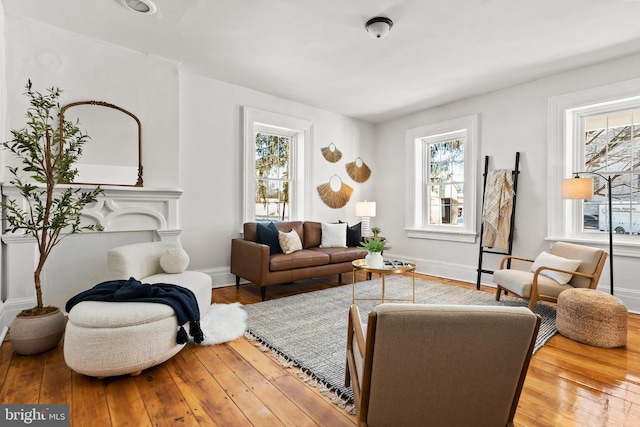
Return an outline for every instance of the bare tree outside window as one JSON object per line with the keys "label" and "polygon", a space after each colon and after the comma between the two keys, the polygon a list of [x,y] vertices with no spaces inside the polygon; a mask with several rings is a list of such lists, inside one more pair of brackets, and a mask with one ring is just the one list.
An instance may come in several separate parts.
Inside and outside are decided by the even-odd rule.
{"label": "bare tree outside window", "polygon": [[[585,171],[599,173],[612,178],[612,219],[614,232],[621,234],[640,234],[640,109],[629,109],[601,114],[589,115],[584,118],[585,128],[584,142],[585,146]],[[593,231],[608,232],[607,182],[603,179],[594,175],[594,198],[584,202],[584,214],[583,231]]]}
{"label": "bare tree outside window", "polygon": [[275,220],[285,221],[289,219],[290,211],[290,177],[291,157],[290,148],[291,138],[265,133],[257,133],[255,141],[255,167],[256,189],[255,201],[256,205],[256,221],[268,221]]}
{"label": "bare tree outside window", "polygon": [[429,156],[427,169],[428,173],[427,180],[429,205],[429,224],[446,224],[457,225],[464,220],[464,140],[460,138],[441,140],[437,142],[429,142],[425,139],[428,149]]}

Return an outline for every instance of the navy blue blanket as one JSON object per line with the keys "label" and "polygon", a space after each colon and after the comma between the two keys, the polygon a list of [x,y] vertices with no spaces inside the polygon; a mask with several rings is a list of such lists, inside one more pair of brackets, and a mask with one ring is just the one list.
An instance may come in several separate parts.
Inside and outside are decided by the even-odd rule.
{"label": "navy blue blanket", "polygon": [[103,282],[86,291],[80,293],[68,300],[65,307],[69,313],[73,306],[83,301],[128,302],[149,302],[165,304],[173,308],[180,326],[176,338],[177,344],[185,344],[189,339],[183,325],[190,321],[190,333],[196,343],[201,343],[204,338],[200,325],[200,315],[196,298],[191,290],[177,285],[160,283],[154,284],[144,284],[132,277],[127,280],[116,280]]}

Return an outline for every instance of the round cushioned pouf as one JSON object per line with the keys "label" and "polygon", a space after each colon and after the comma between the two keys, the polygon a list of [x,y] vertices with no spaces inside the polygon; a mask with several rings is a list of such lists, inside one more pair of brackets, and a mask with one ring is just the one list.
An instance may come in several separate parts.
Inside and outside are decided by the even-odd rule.
{"label": "round cushioned pouf", "polygon": [[575,341],[603,348],[612,348],[626,345],[627,335],[627,324],[628,312],[623,303],[616,297],[594,289],[575,288],[564,291],[559,295],[557,305],[556,326],[560,334]]}

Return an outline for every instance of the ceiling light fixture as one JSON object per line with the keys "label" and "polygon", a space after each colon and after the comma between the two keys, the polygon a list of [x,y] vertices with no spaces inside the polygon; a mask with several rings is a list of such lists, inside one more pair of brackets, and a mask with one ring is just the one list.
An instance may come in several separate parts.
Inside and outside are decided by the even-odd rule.
{"label": "ceiling light fixture", "polygon": [[144,14],[149,15],[153,14],[157,12],[157,6],[150,0],[121,0],[122,4],[127,8],[133,11]]}
{"label": "ceiling light fixture", "polygon": [[365,25],[367,32],[373,37],[379,39],[384,38],[388,34],[390,30],[393,25],[393,21],[391,19],[384,17],[374,17],[368,21]]}

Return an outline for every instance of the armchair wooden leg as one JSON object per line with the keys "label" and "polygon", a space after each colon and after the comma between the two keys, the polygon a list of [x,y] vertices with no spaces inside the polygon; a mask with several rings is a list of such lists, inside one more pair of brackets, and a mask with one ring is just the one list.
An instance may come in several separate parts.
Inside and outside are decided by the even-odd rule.
{"label": "armchair wooden leg", "polygon": [[266,295],[266,287],[261,287],[260,291],[261,293],[261,300],[264,301],[265,301]]}
{"label": "armchair wooden leg", "polygon": [[502,287],[498,285],[497,286],[495,296],[495,300],[498,301],[500,301],[500,299],[502,291]]}
{"label": "armchair wooden leg", "polygon": [[529,299],[528,308],[532,311],[534,311],[536,305],[538,300],[539,299],[533,296]]}
{"label": "armchair wooden leg", "polygon": [[236,289],[239,289],[240,282],[240,278],[241,277],[237,276],[235,278],[236,285]]}
{"label": "armchair wooden leg", "polygon": [[345,385],[346,387],[350,386],[350,379],[351,381],[349,368],[348,355],[347,358],[345,362]]}

